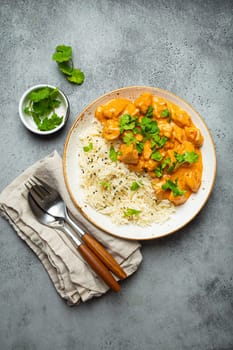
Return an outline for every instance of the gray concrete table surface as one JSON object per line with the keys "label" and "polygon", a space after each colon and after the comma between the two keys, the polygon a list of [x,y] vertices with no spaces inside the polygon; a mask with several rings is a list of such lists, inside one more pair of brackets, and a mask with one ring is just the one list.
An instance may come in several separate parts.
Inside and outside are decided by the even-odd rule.
{"label": "gray concrete table surface", "polygon": [[[155,86],[172,91],[192,104],[205,120],[212,134],[216,146],[218,170],[214,189],[205,207],[191,223],[175,234],[162,239],[142,243],[143,262],[137,273],[123,283],[120,294],[109,293],[78,307],[70,308],[60,299],[44,269],[30,249],[22,242],[4,219],[0,219],[0,350],[73,350],[112,349],[127,350],[155,349],[174,350],[184,349],[201,350],[233,350],[233,187],[232,183],[233,103],[233,2],[229,0],[211,1],[180,1],[80,0],[0,0],[0,52],[1,56],[0,115],[1,124],[0,131],[1,157],[0,191],[31,164],[47,155],[56,148],[61,155],[67,133],[78,113],[91,101],[104,93],[120,87],[135,85]],[[57,135],[44,139],[29,133],[20,122],[18,114],[18,102],[25,89],[40,83],[48,83],[60,87],[68,95],[71,105],[71,115],[66,129]],[[75,65],[85,71],[86,79],[83,85],[75,86],[66,81],[51,58],[55,48],[59,44],[72,45]]]}

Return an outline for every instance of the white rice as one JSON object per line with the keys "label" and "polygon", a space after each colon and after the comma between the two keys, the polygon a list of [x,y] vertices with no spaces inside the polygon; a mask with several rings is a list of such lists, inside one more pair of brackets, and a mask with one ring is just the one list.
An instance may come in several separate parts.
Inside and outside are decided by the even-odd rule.
{"label": "white rice", "polygon": [[[133,223],[143,227],[155,223],[162,223],[167,220],[175,210],[173,204],[167,200],[161,201],[157,201],[151,183],[149,176],[146,174],[138,174],[129,170],[125,164],[119,161],[113,162],[109,156],[110,146],[112,145],[117,150],[116,143],[108,143],[101,135],[102,125],[95,119],[88,129],[84,130],[80,136],[79,163],[82,172],[81,183],[85,193],[85,202],[96,210],[103,214],[110,216],[113,222],[117,224],[124,224]],[[138,215],[124,216],[128,208],[141,211]],[[130,189],[133,182],[137,182],[140,186],[135,192]],[[93,149],[85,153],[83,147],[88,146],[91,142],[93,145]],[[103,188],[103,183],[111,185],[107,188]]]}

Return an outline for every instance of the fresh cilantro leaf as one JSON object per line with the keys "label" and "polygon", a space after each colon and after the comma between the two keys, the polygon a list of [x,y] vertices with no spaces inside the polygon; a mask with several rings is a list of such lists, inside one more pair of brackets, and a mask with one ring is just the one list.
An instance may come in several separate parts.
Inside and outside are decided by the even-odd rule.
{"label": "fresh cilantro leaf", "polygon": [[62,123],[63,118],[62,116],[60,117],[55,113],[53,113],[51,117],[46,117],[42,119],[40,124],[38,126],[39,130],[43,131],[47,131],[52,130],[58,126]]}
{"label": "fresh cilantro leaf", "polygon": [[89,145],[88,146],[84,146],[83,148],[84,152],[88,152],[92,150],[93,150],[93,143],[89,143]]}
{"label": "fresh cilantro leaf", "polygon": [[117,157],[118,153],[114,148],[112,145],[110,148],[109,156],[112,161],[115,162],[117,161]]}
{"label": "fresh cilantro leaf", "polygon": [[52,57],[57,63],[60,71],[66,75],[67,80],[73,83],[80,85],[84,82],[85,78],[85,74],[79,69],[74,68],[72,56],[72,47],[64,45],[60,45],[56,47],[56,51],[53,55]]}
{"label": "fresh cilantro leaf", "polygon": [[195,151],[191,151],[189,152],[185,152],[182,154],[178,154],[180,153],[175,152],[175,157],[179,163],[187,163],[191,164],[198,161],[198,155]]}
{"label": "fresh cilantro leaf", "polygon": [[132,132],[128,132],[123,136],[123,140],[125,144],[129,146],[130,144],[135,142],[136,140],[136,139],[133,134]]}
{"label": "fresh cilantro leaf", "polygon": [[58,68],[59,66],[60,71],[69,76],[72,75],[73,68],[72,63],[72,61],[68,61],[66,62],[62,62],[58,63]]}
{"label": "fresh cilantro leaf", "polygon": [[151,145],[152,143],[152,148],[156,147],[157,148],[162,148],[165,144],[167,142],[168,138],[164,136],[160,137],[159,134],[155,133],[157,134],[153,134],[152,136]]}
{"label": "fresh cilantro leaf", "polygon": [[128,209],[124,212],[124,217],[130,217],[136,215],[134,216],[138,216],[141,212],[142,211],[134,209],[130,208],[126,208]]}
{"label": "fresh cilantro leaf", "polygon": [[106,181],[101,181],[101,183],[100,183],[103,188],[106,189],[110,189],[111,187],[111,183]]}
{"label": "fresh cilantro leaf", "polygon": [[67,75],[67,80],[73,83],[80,85],[82,84],[85,78],[85,76],[83,72],[79,69],[73,69],[70,75],[68,77]]}
{"label": "fresh cilantro leaf", "polygon": [[157,178],[158,177],[159,178],[163,176],[163,171],[161,167],[161,165],[159,166],[156,168],[155,168],[154,172]]}
{"label": "fresh cilantro leaf", "polygon": [[159,129],[156,121],[151,119],[147,117],[143,117],[140,124],[142,131],[143,134],[145,135],[149,133],[150,134],[160,133],[158,132],[160,131]]}
{"label": "fresh cilantro leaf", "polygon": [[56,47],[56,52],[53,54],[52,59],[59,63],[69,61],[71,58],[72,60],[72,47],[64,45],[60,45]]}
{"label": "fresh cilantro leaf", "polygon": [[161,153],[158,151],[154,151],[151,155],[151,159],[157,161],[161,161],[163,157]]}
{"label": "fresh cilantro leaf", "polygon": [[43,87],[31,92],[29,95],[29,99],[34,102],[38,102],[47,98],[48,98],[51,92],[51,89],[48,87]]}
{"label": "fresh cilantro leaf", "polygon": [[139,154],[141,154],[143,151],[144,147],[144,143],[139,141],[137,141],[136,144],[136,149]]}
{"label": "fresh cilantro leaf", "polygon": [[162,110],[160,114],[161,117],[164,118],[168,117],[170,113],[168,109],[167,108],[163,110]]}
{"label": "fresh cilantro leaf", "polygon": [[153,106],[149,106],[145,115],[145,117],[150,118],[153,116],[153,112],[154,108]]}
{"label": "fresh cilantro leaf", "polygon": [[179,196],[185,194],[186,191],[185,190],[181,190],[178,186],[177,182],[178,180],[176,179],[174,183],[171,179],[167,180],[165,184],[162,185],[162,189],[165,190],[171,190],[174,196],[174,197]]}
{"label": "fresh cilantro leaf", "polygon": [[119,124],[120,128],[120,133],[123,133],[123,131],[128,130],[133,130],[136,126],[138,118],[137,117],[133,117],[129,114],[123,114],[120,118]]}
{"label": "fresh cilantro leaf", "polygon": [[164,171],[167,166],[169,170],[170,166],[171,166],[171,159],[169,158],[165,158],[167,159],[163,160],[155,170],[154,172],[156,176],[157,177],[159,178],[163,176]]}
{"label": "fresh cilantro leaf", "polygon": [[133,182],[132,183],[130,189],[131,191],[135,191],[142,185],[135,181]]}
{"label": "fresh cilantro leaf", "polygon": [[32,116],[35,123],[40,131],[47,131],[51,130],[55,128],[62,123],[63,117],[59,116],[55,113],[55,109],[61,104],[61,100],[57,99],[59,92],[57,88],[54,89],[47,86],[47,87],[40,88],[36,90],[31,92],[28,96],[29,100],[23,111],[28,115]]}

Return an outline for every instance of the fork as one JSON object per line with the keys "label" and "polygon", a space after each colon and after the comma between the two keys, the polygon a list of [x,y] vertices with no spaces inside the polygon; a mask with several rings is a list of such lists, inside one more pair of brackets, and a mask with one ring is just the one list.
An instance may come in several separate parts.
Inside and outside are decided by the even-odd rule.
{"label": "fork", "polygon": [[36,176],[29,178],[28,184],[30,187],[30,192],[35,202],[46,212],[56,218],[68,223],[85,243],[106,266],[117,276],[121,279],[128,277],[125,272],[118,263],[113,257],[93,236],[86,232],[72,220],[69,214],[66,206],[58,191],[50,186],[44,181]]}
{"label": "fork", "polygon": [[121,287],[114,277],[103,263],[98,258],[88,247],[88,246],[75,236],[71,230],[65,225],[63,220],[58,220],[52,216],[42,210],[39,206],[34,200],[29,189],[28,196],[28,201],[31,209],[38,221],[44,225],[48,226],[52,228],[61,230],[72,240],[76,247],[76,248],[83,258],[88,264],[96,273],[112,290],[116,292],[120,291]]}

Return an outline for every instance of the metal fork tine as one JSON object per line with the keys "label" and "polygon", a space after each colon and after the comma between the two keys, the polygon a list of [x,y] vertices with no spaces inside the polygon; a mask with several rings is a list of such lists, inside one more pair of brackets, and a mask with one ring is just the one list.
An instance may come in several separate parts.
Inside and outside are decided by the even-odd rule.
{"label": "metal fork tine", "polygon": [[34,177],[41,186],[49,193],[51,192],[52,188],[45,182],[41,179],[39,178],[35,175],[34,176]]}

